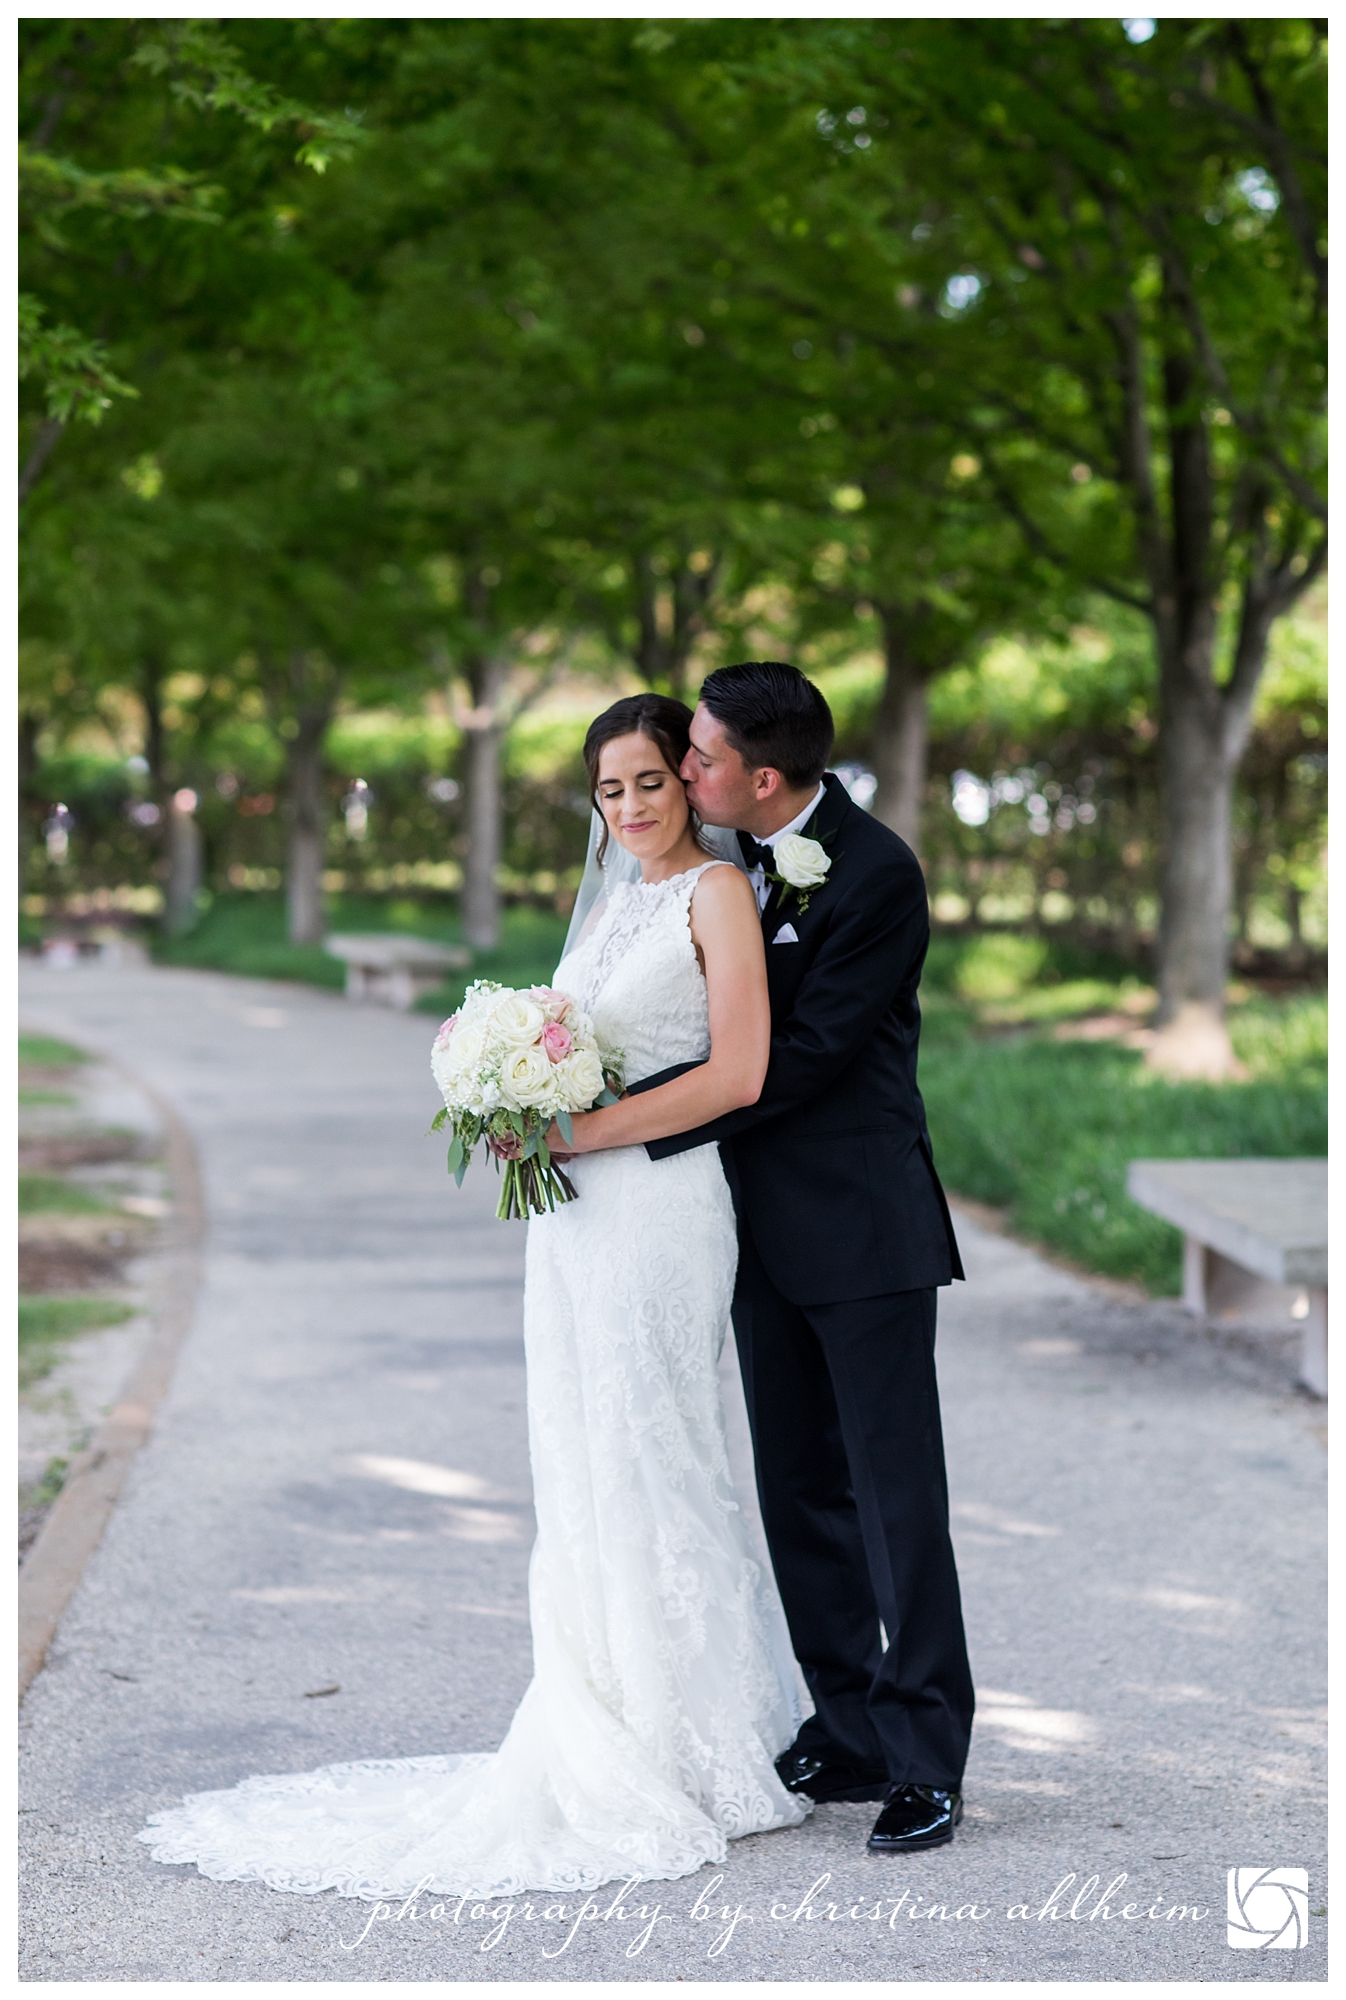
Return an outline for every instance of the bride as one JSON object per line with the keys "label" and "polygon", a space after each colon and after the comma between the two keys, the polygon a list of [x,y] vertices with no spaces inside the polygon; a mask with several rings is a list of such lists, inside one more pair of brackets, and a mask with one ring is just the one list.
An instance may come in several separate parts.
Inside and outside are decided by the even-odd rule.
{"label": "bride", "polygon": [[[773,1761],[793,1741],[802,1718],[792,1655],[774,1580],[752,1556],[729,1473],[716,1365],[729,1314],[737,1250],[731,1197],[713,1144],[654,1164],[642,1142],[686,1130],[757,1099],[768,1062],[769,1012],[760,920],[747,878],[701,846],[678,771],[688,748],[689,709],[665,697],[644,694],[618,702],[593,722],[584,747],[592,794],[604,824],[599,860],[614,842],[640,870],[598,901],[553,976],[593,1017],[603,1043],[623,1049],[628,1084],[685,1061],[693,1071],[586,1120],[586,1151],[569,1168],[580,1199],[529,1224],[524,1299],[530,1449],[538,1530],[528,1578],[535,1672],[498,1753],[361,1761],[300,1774],[255,1777],[155,1816],[139,1837],[162,1863],[192,1863],[213,1880],[259,1880],[279,1890],[376,1898],[431,1892],[487,1896],[593,1888],[611,1880],[676,1878],[724,1857],[727,1839],[801,1822],[811,1805],[782,1786]],[[620,1115],[620,1143],[600,1152],[602,1122]]]}

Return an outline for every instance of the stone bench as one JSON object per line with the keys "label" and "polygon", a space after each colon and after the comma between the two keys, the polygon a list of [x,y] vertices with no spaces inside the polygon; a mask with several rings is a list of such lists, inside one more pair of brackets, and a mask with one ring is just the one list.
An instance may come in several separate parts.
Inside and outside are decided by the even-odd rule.
{"label": "stone bench", "polygon": [[1310,1159],[1226,1159],[1136,1160],[1128,1168],[1127,1191],[1134,1201],[1184,1232],[1183,1304],[1195,1314],[1260,1313],[1279,1318],[1287,1313],[1304,1323],[1300,1381],[1316,1395],[1327,1395],[1327,1160]]}
{"label": "stone bench", "polygon": [[402,1010],[409,1009],[417,998],[441,984],[450,971],[465,969],[471,962],[471,952],[465,947],[440,945],[422,938],[396,933],[331,935],[324,940],[325,951],[346,963],[345,994],[352,1001],[381,1004]]}

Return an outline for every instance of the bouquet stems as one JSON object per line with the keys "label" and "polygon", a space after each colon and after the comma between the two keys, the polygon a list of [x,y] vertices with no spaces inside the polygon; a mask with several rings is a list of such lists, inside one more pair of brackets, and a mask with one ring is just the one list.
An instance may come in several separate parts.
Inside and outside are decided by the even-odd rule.
{"label": "bouquet stems", "polygon": [[557,1206],[576,1199],[577,1191],[565,1173],[554,1162],[545,1165],[535,1156],[503,1162],[502,1189],[496,1213],[498,1219],[521,1219],[554,1211]]}

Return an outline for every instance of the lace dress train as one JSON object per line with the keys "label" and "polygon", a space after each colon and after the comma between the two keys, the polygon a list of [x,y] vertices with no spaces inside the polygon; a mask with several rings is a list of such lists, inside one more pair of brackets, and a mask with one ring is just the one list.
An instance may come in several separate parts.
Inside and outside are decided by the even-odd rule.
{"label": "lace dress train", "polygon": [[[498,1753],[352,1762],[306,1773],[255,1777],[155,1816],[140,1836],[160,1862],[191,1862],[213,1880],[259,1880],[279,1890],[376,1898],[427,1891],[478,1896],[593,1888],[611,1880],[675,1878],[724,1857],[726,1839],[800,1822],[810,1808],[780,1785],[773,1758],[793,1740],[801,1718],[793,1660],[774,1581],[753,1557],[729,1472],[716,1363],[728,1318],[736,1254],[733,1208],[713,1145],[654,1164],[640,1147],[589,1155],[573,1163],[579,1200],[529,1224],[524,1306],[529,1432],[538,1532],[528,1574],[535,1673]],[[580,999],[608,1041],[624,1049],[629,1081],[708,1052],[707,996],[687,925],[699,868],[668,883],[619,886],[591,932],[558,968],[555,984]]]}

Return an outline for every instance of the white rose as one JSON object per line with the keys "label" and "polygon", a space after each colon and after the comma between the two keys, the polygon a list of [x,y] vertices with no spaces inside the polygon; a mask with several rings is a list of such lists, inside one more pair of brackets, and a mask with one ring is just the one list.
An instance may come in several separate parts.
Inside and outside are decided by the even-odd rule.
{"label": "white rose", "polygon": [[502,996],[492,1012],[492,1027],[499,1040],[509,1049],[523,1049],[536,1043],[546,1022],[546,1016],[541,1007],[525,993],[513,992]]}
{"label": "white rose", "polygon": [[501,1098],[508,1108],[516,1110],[539,1108],[552,1094],[554,1069],[544,1051],[534,1047],[512,1050],[501,1067],[499,1082]]}
{"label": "white rose", "polygon": [[490,1012],[496,994],[504,990],[496,982],[476,981],[467,988],[460,1012],[463,1016],[478,1015]]}
{"label": "white rose", "polygon": [[563,1093],[566,1108],[574,1112],[590,1108],[604,1088],[603,1069],[596,1050],[582,1048],[575,1051],[561,1064],[556,1067],[555,1075]]}
{"label": "white rose", "polygon": [[473,1074],[481,1063],[485,1046],[484,1026],[477,1020],[461,1019],[452,1037],[438,1053],[445,1074],[451,1077],[461,1077]]}
{"label": "white rose", "polygon": [[826,880],[832,862],[820,843],[797,834],[782,836],[774,845],[775,870],[789,886],[799,890],[814,889]]}
{"label": "white rose", "polygon": [[448,1061],[446,1049],[437,1046],[432,1050],[431,1067],[434,1080],[446,1102],[450,1102],[454,1095],[454,1085]]}

